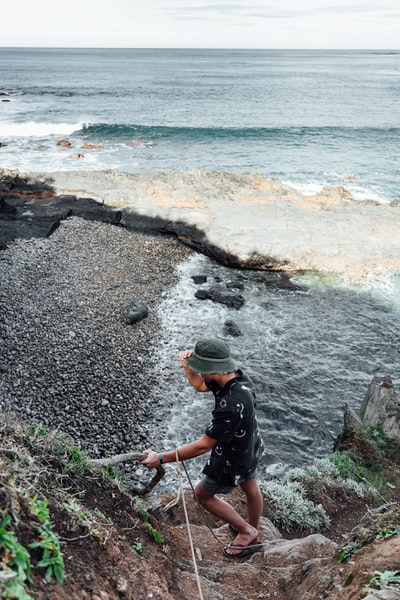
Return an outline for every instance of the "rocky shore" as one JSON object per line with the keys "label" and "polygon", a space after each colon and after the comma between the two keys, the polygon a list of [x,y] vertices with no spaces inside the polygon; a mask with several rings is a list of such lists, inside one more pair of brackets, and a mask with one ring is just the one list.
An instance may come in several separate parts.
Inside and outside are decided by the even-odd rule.
{"label": "rocky shore", "polygon": [[[59,428],[93,458],[150,446],[154,426],[159,426],[162,408],[157,382],[152,374],[152,366],[157,357],[159,322],[157,311],[160,298],[176,281],[175,266],[192,252],[173,238],[134,232],[105,223],[88,221],[71,216],[47,239],[16,240],[0,253],[0,411],[10,410],[29,422],[38,422],[50,429]],[[148,307],[148,317],[136,323],[130,323],[127,317],[132,306],[138,300]]]}

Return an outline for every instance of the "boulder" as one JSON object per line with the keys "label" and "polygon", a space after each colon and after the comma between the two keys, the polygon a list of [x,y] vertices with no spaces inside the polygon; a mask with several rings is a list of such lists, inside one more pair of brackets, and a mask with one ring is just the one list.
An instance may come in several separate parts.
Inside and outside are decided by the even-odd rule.
{"label": "boulder", "polygon": [[223,333],[225,336],[238,337],[243,335],[243,334],[238,325],[232,320],[226,320],[223,327]]}
{"label": "boulder", "polygon": [[346,402],[344,409],[344,422],[342,431],[335,442],[334,449],[339,451],[343,446],[344,442],[351,437],[354,432],[362,426],[369,427],[381,425],[383,433],[390,439],[400,442],[400,403],[399,399],[396,395],[392,380],[388,374],[375,374],[367,390],[359,413],[350,408]]}
{"label": "boulder", "polygon": [[56,146],[64,147],[65,148],[70,148],[72,144],[71,143],[70,141],[63,139],[57,141]]}
{"label": "boulder", "polygon": [[207,282],[207,277],[208,276],[199,274],[200,275],[194,275],[191,277],[193,281],[196,285],[199,285]]}
{"label": "boulder", "polygon": [[202,300],[206,299],[210,299],[214,302],[223,304],[231,308],[239,309],[244,305],[245,301],[244,297],[240,294],[236,293],[232,293],[227,290],[219,285],[214,285],[209,287],[211,288],[196,290],[195,297]]}
{"label": "boulder", "polygon": [[393,383],[389,375],[383,374],[375,374],[371,383],[368,388],[360,410],[360,419],[364,426],[368,427],[375,426],[382,423],[383,432],[390,439],[400,440],[400,402],[395,393]]}
{"label": "boulder", "polygon": [[131,324],[138,322],[142,320],[148,316],[148,307],[144,303],[140,301],[135,301],[131,307],[128,313],[127,318],[128,323]]}
{"label": "boulder", "polygon": [[313,534],[303,538],[288,540],[275,540],[265,544],[263,552],[265,560],[272,566],[291,566],[303,563],[316,558],[330,557],[338,550],[338,545],[321,534]]}

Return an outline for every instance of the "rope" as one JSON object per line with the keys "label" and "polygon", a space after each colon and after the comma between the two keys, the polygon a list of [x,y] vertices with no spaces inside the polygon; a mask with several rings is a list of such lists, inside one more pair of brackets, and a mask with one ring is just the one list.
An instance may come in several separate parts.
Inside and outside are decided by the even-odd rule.
{"label": "rope", "polygon": [[199,577],[196,558],[194,548],[190,527],[190,524],[187,511],[184,491],[183,489],[182,476],[180,467],[180,463],[178,451],[176,448],[176,459],[178,475],[180,486],[180,492],[182,496],[182,500],[185,517],[186,523],[189,539],[192,556],[194,565],[196,580],[198,588],[200,600],[204,600],[202,592],[200,579]]}
{"label": "rope", "polygon": [[[226,547],[226,543],[220,540],[214,531],[210,523],[208,514],[200,503],[195,492],[190,476],[188,472],[184,461],[180,461],[179,457],[178,450],[176,450],[176,459],[178,470],[178,474],[180,481],[180,490],[177,497],[174,501],[169,503],[168,507],[175,505],[178,501],[180,493],[182,495],[183,503],[185,502],[184,497],[184,492],[182,482],[181,474],[179,464],[181,463],[183,467],[194,497],[203,515],[206,525],[214,538],[221,546]],[[263,547],[267,544],[263,543],[253,543],[251,547]],[[239,546],[231,544],[230,548],[243,550],[243,546]],[[186,510],[185,505],[184,506],[184,510]]]}

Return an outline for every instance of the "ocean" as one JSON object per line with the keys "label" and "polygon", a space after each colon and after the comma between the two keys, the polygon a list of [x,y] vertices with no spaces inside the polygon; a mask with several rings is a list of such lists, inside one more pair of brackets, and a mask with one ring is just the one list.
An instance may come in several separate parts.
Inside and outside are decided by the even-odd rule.
{"label": "ocean", "polygon": [[[303,192],[312,194],[326,184],[346,187],[356,199],[388,203],[400,198],[400,51],[80,49],[0,48],[0,167],[34,172],[119,170],[134,174],[144,169],[172,170],[206,170],[275,177]],[[222,324],[228,319],[235,320],[244,335],[229,339],[233,350],[253,379],[257,390],[260,423],[266,448],[262,468],[267,475],[329,453],[341,428],[344,402],[357,409],[375,372],[387,372],[400,389],[400,273],[373,275],[357,286],[330,276],[307,273],[294,278],[304,289],[290,292],[272,284],[279,275],[243,272],[226,268],[199,254],[180,267],[180,283],[166,296],[159,311],[165,327],[160,344],[160,374],[169,374],[161,391],[171,412],[162,443],[172,448],[202,433],[212,407],[209,400],[189,389],[177,365],[177,353],[206,334],[224,337]],[[210,281],[243,279],[246,303],[240,311],[195,299],[192,274],[205,273]],[[71,148],[57,146],[60,139],[70,140]]]}
{"label": "ocean", "polygon": [[[8,95],[1,96],[0,129],[1,165],[8,168],[35,171],[118,169],[132,173],[145,168],[168,169],[207,169],[249,173],[258,172],[270,177],[277,177],[303,191],[319,189],[323,184],[344,185],[359,199],[372,198],[383,202],[399,198],[400,169],[398,149],[400,145],[400,51],[193,50],[0,48],[0,92]],[[75,153],[85,154],[83,159],[70,159],[71,152],[55,145],[60,138],[69,138]],[[87,143],[105,146],[101,151],[81,151],[80,147]]]}

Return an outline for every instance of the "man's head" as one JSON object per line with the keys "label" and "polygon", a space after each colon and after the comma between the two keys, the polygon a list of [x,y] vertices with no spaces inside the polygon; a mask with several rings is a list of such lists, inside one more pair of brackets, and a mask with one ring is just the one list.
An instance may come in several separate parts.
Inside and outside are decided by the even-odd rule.
{"label": "man's head", "polygon": [[199,341],[196,345],[193,354],[185,360],[190,369],[202,375],[219,374],[225,374],[233,372],[237,370],[238,366],[235,360],[231,357],[230,350],[227,344],[221,340],[213,338],[207,338]]}

